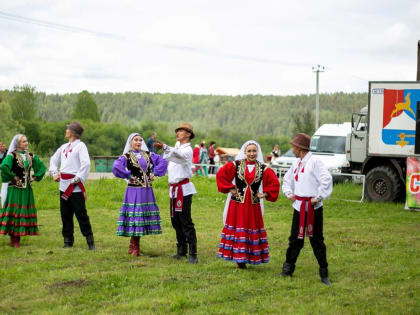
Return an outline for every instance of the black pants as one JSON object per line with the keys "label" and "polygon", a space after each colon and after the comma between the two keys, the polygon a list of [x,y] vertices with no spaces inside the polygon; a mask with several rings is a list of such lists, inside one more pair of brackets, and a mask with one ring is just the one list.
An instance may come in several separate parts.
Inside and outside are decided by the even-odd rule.
{"label": "black pants", "polygon": [[[326,256],[326,247],[324,243],[323,230],[323,208],[321,207],[314,211],[314,224],[313,237],[309,237],[312,248],[315,256],[321,269],[328,267]],[[298,239],[299,221],[300,213],[294,209],[291,231],[289,239],[289,246],[286,253],[286,262],[291,264],[295,264],[297,260],[299,254],[304,245],[304,239]],[[306,217],[305,219],[305,225],[306,223]]]}
{"label": "black pants", "polygon": [[[79,224],[81,232],[85,237],[93,235],[92,229],[85,205],[85,200],[83,196],[82,192],[73,192],[67,200],[60,198],[60,209],[62,222],[63,226],[62,233],[63,237],[68,238],[73,238],[74,230],[73,215],[75,214]],[[64,193],[60,191],[60,197]]]}
{"label": "black pants", "polygon": [[[181,212],[177,211],[173,211],[174,215],[171,217],[171,221],[172,225],[176,232],[177,241],[179,245],[184,245],[187,243],[191,244],[195,244],[197,240],[196,239],[196,233],[193,221],[192,223],[191,213],[192,195],[188,195],[183,197],[183,206]],[[172,203],[172,207],[175,207],[176,198],[171,198],[170,201]]]}
{"label": "black pants", "polygon": [[214,158],[209,158],[209,164],[214,166],[210,166],[209,169],[209,174],[214,174],[216,173],[215,170],[214,164],[215,166]]}

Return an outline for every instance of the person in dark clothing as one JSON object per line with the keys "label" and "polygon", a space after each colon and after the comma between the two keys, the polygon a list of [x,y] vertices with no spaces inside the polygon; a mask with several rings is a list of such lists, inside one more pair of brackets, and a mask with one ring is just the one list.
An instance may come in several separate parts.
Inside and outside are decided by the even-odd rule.
{"label": "person in dark clothing", "polygon": [[152,133],[152,135],[150,136],[146,142],[146,144],[150,152],[156,153],[157,150],[156,149],[154,146],[154,144],[156,141],[157,134],[156,133]]}

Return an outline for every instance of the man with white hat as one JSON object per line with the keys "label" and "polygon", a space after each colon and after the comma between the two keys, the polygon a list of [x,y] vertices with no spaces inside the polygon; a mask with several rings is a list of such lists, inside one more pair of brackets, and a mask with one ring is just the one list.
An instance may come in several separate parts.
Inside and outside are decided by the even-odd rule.
{"label": "man with white hat", "polygon": [[[89,250],[95,250],[93,234],[89,217],[85,206],[86,194],[84,184],[90,172],[90,159],[86,145],[80,139],[84,129],[79,123],[75,121],[67,126],[65,137],[70,141],[61,146],[50,159],[50,168],[49,170],[55,181],[60,182],[60,209],[62,221],[62,234],[64,238],[64,248],[68,248],[73,247],[74,239],[74,230],[73,215],[75,214],[79,224],[81,232],[86,238]],[[60,163],[60,170],[57,169]]]}
{"label": "man with white hat", "polygon": [[176,232],[177,242],[177,254],[172,257],[178,259],[187,255],[187,243],[189,246],[189,263],[194,264],[198,263],[197,254],[197,241],[195,228],[191,216],[192,195],[196,194],[196,190],[194,184],[189,180],[192,176],[192,168],[193,151],[191,147],[190,140],[194,138],[193,126],[188,123],[182,123],[175,130],[177,140],[175,147],[171,147],[157,140],[154,146],[158,149],[163,149],[163,158],[169,161],[168,166],[168,179],[170,186],[169,193],[170,197],[171,221]]}

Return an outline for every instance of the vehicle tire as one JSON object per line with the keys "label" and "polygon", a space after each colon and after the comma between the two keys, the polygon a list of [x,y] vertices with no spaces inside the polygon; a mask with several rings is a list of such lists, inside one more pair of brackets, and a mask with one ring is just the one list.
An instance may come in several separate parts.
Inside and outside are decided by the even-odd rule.
{"label": "vehicle tire", "polygon": [[365,189],[365,196],[367,200],[372,201],[381,202],[394,201],[398,200],[402,187],[403,186],[399,178],[397,172],[393,168],[386,166],[380,166],[370,170],[367,174],[366,178]]}

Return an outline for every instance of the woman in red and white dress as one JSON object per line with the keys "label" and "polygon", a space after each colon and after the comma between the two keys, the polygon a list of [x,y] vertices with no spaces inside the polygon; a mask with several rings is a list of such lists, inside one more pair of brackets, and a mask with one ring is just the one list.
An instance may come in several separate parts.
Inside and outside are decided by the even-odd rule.
{"label": "woman in red and white dress", "polygon": [[264,209],[263,204],[263,199],[273,202],[277,200],[280,186],[279,181],[274,171],[267,167],[263,161],[263,157],[260,146],[256,141],[250,140],[243,144],[240,153],[236,156],[235,161],[225,164],[218,172],[216,176],[218,188],[219,192],[228,193],[223,218],[224,222],[219,249],[218,257],[235,262],[239,268],[246,268],[247,263],[254,265],[269,262],[269,249],[266,231],[264,227],[263,216]]}

